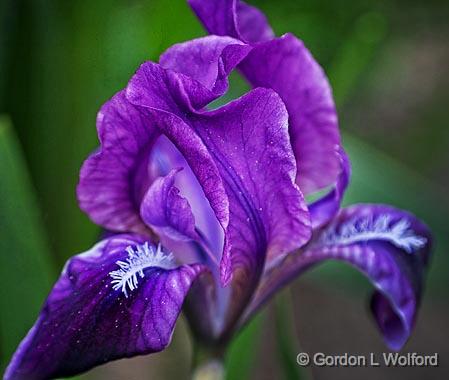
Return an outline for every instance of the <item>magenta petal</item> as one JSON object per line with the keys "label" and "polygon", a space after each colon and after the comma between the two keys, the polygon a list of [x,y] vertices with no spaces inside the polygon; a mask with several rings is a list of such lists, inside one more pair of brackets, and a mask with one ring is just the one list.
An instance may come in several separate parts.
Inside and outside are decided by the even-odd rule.
{"label": "magenta petal", "polygon": [[[154,256],[157,248],[150,243],[145,246],[143,238],[133,235],[117,235],[99,243],[87,252],[74,257],[68,261],[62,274],[49,295],[38,319],[15,353],[5,373],[5,380],[35,380],[71,376],[111,360],[161,351],[169,344],[175,324],[186,296],[193,282],[204,269],[199,265],[186,265],[177,267],[168,256]],[[111,272],[120,269],[119,263],[125,263],[130,257],[129,251],[139,255],[140,261],[133,266],[137,281],[133,284],[134,290],[127,284],[125,293],[119,284],[118,289],[113,288]],[[137,265],[141,265],[142,271],[138,270]]]}
{"label": "magenta petal", "polygon": [[188,201],[180,195],[178,188],[174,186],[175,176],[181,169],[173,169],[167,176],[156,178],[148,190],[142,202],[140,211],[143,221],[161,236],[165,236],[171,239],[183,241],[198,239],[198,235],[195,229],[195,220]]}
{"label": "magenta petal", "polygon": [[332,223],[320,231],[304,252],[288,256],[282,265],[267,273],[264,278],[248,314],[251,315],[267,298],[281,287],[306,270],[327,260],[338,260],[349,264],[357,269],[369,279],[376,290],[371,303],[373,313],[387,344],[391,349],[398,350],[404,345],[411,333],[421,297],[425,272],[428,265],[431,246],[431,238],[429,230],[418,220],[407,212],[383,205],[357,205],[342,210]]}
{"label": "magenta petal", "polygon": [[101,108],[97,118],[97,124],[98,134],[101,145],[100,150],[92,154],[85,162],[81,170],[77,193],[80,208],[97,224],[111,231],[124,232],[145,232],[147,228],[140,218],[139,211],[140,200],[146,192],[148,179],[146,173],[147,159],[150,150],[159,135],[147,115],[143,115],[142,111],[131,104],[124,98],[124,92],[119,92]]}

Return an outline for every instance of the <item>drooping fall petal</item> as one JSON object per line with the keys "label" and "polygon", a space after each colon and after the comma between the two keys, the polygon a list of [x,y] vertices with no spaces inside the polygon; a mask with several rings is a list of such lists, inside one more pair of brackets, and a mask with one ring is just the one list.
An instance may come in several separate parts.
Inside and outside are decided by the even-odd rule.
{"label": "drooping fall petal", "polygon": [[321,230],[305,250],[294,255],[289,255],[281,265],[265,274],[252,305],[248,310],[249,316],[273,293],[306,270],[327,260],[337,260],[351,265],[365,275],[373,285],[375,289],[371,304],[373,314],[386,342],[391,349],[398,350],[404,345],[410,335],[416,319],[417,310],[420,303],[426,269],[428,265],[431,246],[431,238],[429,230],[418,220],[407,212],[383,205],[357,205],[342,210],[336,218],[328,226]]}
{"label": "drooping fall petal", "polygon": [[5,373],[5,380],[36,380],[70,376],[111,360],[161,351],[169,344],[175,324],[186,296],[193,282],[206,269],[200,265],[189,265],[177,266],[172,257],[138,235],[116,235],[97,244],[92,249],[69,260],[47,299],[38,319],[15,353]]}

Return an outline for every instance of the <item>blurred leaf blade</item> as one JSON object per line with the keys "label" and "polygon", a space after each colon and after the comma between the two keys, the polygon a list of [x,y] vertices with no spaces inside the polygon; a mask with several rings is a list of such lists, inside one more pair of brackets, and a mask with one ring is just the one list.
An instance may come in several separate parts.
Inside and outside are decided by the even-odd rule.
{"label": "blurred leaf blade", "polygon": [[259,313],[239,334],[232,342],[228,351],[226,358],[226,380],[234,380],[247,379],[251,378],[251,370],[257,357],[259,344],[265,319],[264,313]]}
{"label": "blurred leaf blade", "polygon": [[48,291],[53,275],[48,246],[35,196],[19,146],[7,117],[0,117],[0,212],[1,216],[0,221],[0,275],[2,282],[0,289],[0,341],[1,353],[0,370],[3,371],[11,355],[34,321],[38,311]]}
{"label": "blurred leaf blade", "polygon": [[301,369],[297,363],[296,358],[299,352],[294,326],[294,319],[292,314],[291,299],[289,296],[289,290],[287,289],[277,296],[275,307],[275,318],[277,341],[277,352],[280,362],[283,374],[285,380],[300,380],[305,378]]}
{"label": "blurred leaf blade", "polygon": [[348,38],[344,41],[341,48],[336,55],[329,69],[329,77],[332,84],[333,93],[338,107],[345,103],[356,87],[362,75],[370,66],[372,60],[385,38],[387,27],[387,21],[384,14],[376,12],[370,11],[361,15],[355,21],[352,32]]}

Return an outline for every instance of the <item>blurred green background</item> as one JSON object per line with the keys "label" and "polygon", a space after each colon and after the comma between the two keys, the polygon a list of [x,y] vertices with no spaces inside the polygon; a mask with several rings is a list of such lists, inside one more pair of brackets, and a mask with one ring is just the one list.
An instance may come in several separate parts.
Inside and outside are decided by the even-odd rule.
{"label": "blurred green background", "polygon": [[[278,35],[291,31],[303,40],[328,73],[338,106],[345,147],[353,163],[353,179],[344,203],[383,202],[411,210],[430,225],[436,236],[436,250],[416,331],[405,350],[427,353],[440,352],[440,369],[315,369],[300,373],[294,364],[296,354],[302,349],[309,352],[360,353],[385,349],[366,310],[366,298],[370,285],[352,269],[336,264],[327,264],[295,283],[291,291],[282,295],[274,312],[272,307],[240,336],[229,357],[229,378],[292,379],[313,377],[319,379],[383,378],[388,379],[442,378],[447,369],[448,315],[449,237],[447,228],[449,212],[449,138],[448,117],[449,47],[447,43],[449,12],[447,1],[380,0],[260,0],[251,2],[264,10]],[[11,354],[34,320],[47,292],[67,258],[90,247],[100,232],[78,208],[75,196],[79,168],[88,153],[97,146],[95,115],[101,104],[124,86],[139,64],[146,60],[157,60],[161,52],[174,43],[204,35],[202,28],[183,0],[0,0],[0,212],[0,373]],[[86,379],[188,378],[190,351],[185,325],[182,321],[167,352],[146,358],[109,364],[80,377]],[[240,94],[247,86],[235,74],[232,78],[230,97]]]}

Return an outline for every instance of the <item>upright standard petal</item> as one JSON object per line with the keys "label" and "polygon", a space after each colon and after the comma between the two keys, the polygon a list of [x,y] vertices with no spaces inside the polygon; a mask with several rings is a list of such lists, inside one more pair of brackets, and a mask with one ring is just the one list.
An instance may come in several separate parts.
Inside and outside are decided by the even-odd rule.
{"label": "upright standard petal", "polygon": [[275,92],[265,89],[256,89],[243,97],[217,110],[200,112],[176,116],[159,109],[153,99],[152,87],[148,85],[148,71],[154,70],[154,66],[143,65],[129,83],[127,94],[129,101],[148,110],[158,121],[157,128],[170,139],[184,156],[203,188],[225,232],[225,245],[221,266],[221,276],[225,285],[237,273],[234,283],[241,293],[237,298],[241,306],[249,296],[258,279],[267,256],[269,263],[273,263],[289,252],[307,242],[311,233],[309,216],[303,196],[294,182],[296,167],[288,135],[287,113],[281,100]]}
{"label": "upright standard petal", "polygon": [[224,36],[230,36],[246,42],[253,43],[264,41],[273,38],[274,34],[264,14],[257,8],[238,0],[188,0],[188,2],[209,33]]}
{"label": "upright standard petal", "polygon": [[[271,88],[279,94],[286,105],[289,115],[289,130],[298,169],[297,182],[305,195],[328,186],[334,185],[341,171],[339,154],[340,138],[336,109],[328,81],[322,69],[302,42],[290,33],[278,38],[270,39],[271,35],[269,27],[261,12],[252,7],[250,12],[247,5],[237,0],[189,0],[190,4],[209,32],[213,34],[231,36],[252,43],[253,49],[238,67],[253,86]],[[259,30],[265,31],[253,34],[248,33]],[[248,13],[254,15],[248,18]]]}
{"label": "upright standard petal", "polygon": [[161,351],[169,344],[175,324],[186,296],[193,282],[205,268],[199,265],[176,266],[171,255],[166,254],[142,237],[134,235],[116,235],[97,244],[91,250],[70,259],[47,299],[38,319],[18,348],[5,372],[5,380],[36,380],[71,376],[111,360]]}
{"label": "upright standard petal", "polygon": [[289,131],[294,153],[296,157],[298,169],[296,180],[302,191],[308,194],[335,183],[340,172],[340,166],[339,149],[341,144],[336,110],[329,83],[322,69],[302,42],[290,33],[279,38],[257,45],[239,67],[252,85],[271,88],[279,94],[286,105],[289,115]]}
{"label": "upright standard petal", "polygon": [[357,205],[342,210],[332,223],[318,233],[305,251],[287,257],[282,265],[265,274],[253,303],[248,311],[247,317],[253,313],[267,298],[281,287],[306,270],[329,259],[345,262],[356,268],[370,280],[375,289],[371,304],[374,316],[387,344],[391,349],[398,350],[405,344],[413,327],[421,297],[425,272],[428,265],[431,246],[431,238],[429,230],[418,220],[407,212],[382,205]]}
{"label": "upright standard petal", "polygon": [[227,90],[228,84],[228,77],[230,73],[247,55],[251,51],[252,47],[238,40],[228,37],[208,36],[182,43],[176,44],[169,48],[165,53],[161,55],[159,62],[164,69],[169,69],[185,75],[199,82],[216,96],[220,96]]}
{"label": "upright standard petal", "polygon": [[[101,148],[87,159],[81,170],[77,194],[80,206],[96,224],[115,232],[149,232],[140,217],[140,202],[154,179],[148,173],[149,159],[151,151],[160,134],[152,115],[134,106],[126,100],[123,92],[119,92],[101,108],[96,121]],[[251,48],[239,41],[226,37],[214,36],[196,40],[176,45],[167,51],[161,58],[166,69],[157,64],[147,63],[145,83],[148,93],[134,94],[143,98],[151,97],[152,104],[155,108],[179,115],[203,107],[223,93],[227,86],[227,75],[243,58]],[[180,60],[190,55],[191,59],[189,70],[182,72],[184,66]]]}
{"label": "upright standard petal", "polygon": [[[148,62],[141,66],[146,66],[145,76],[134,77],[136,81],[143,80],[140,87],[136,87],[127,91],[134,91],[133,98],[140,98],[144,101],[150,98],[154,108],[180,115],[201,109],[224,93],[228,85],[227,76],[246,56],[252,48],[248,45],[229,37],[209,36],[174,45],[161,56],[159,65]],[[139,92],[137,88],[145,88],[150,92]],[[188,63],[183,62],[188,59]]]}

